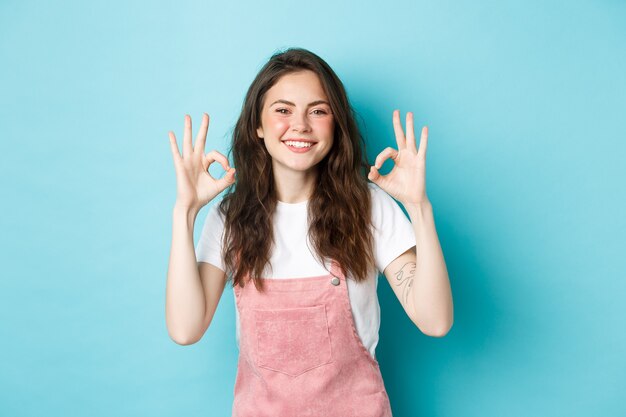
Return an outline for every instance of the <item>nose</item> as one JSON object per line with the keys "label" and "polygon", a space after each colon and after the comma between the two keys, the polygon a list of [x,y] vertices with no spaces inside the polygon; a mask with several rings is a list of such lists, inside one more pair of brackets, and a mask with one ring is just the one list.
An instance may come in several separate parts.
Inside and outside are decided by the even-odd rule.
{"label": "nose", "polygon": [[311,128],[306,114],[302,114],[301,112],[295,112],[292,120],[291,129],[293,131],[305,132],[310,131]]}

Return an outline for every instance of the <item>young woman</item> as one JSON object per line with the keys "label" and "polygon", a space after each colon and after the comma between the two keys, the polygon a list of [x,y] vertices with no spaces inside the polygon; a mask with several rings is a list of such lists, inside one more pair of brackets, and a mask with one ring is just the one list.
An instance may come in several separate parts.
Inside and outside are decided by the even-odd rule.
{"label": "young woman", "polygon": [[[342,83],[325,61],[306,49],[292,48],[273,55],[251,83],[233,134],[232,151],[235,168],[216,150],[204,153],[209,116],[205,113],[194,145],[190,117],[186,115],[182,156],[173,133],[169,134],[177,181],[177,196],[173,216],[173,235],[166,290],[166,323],[171,338],[180,345],[198,342],[210,324],[227,281],[231,281],[235,298],[239,360],[234,393],[233,416],[345,416],[374,417],[391,416],[391,407],[375,355],[380,319],[376,289],[379,270],[384,273],[408,317],[428,336],[445,336],[453,323],[453,306],[447,271],[425,187],[425,163],[428,129],[423,127],[418,151],[413,130],[413,114],[407,113],[405,136],[398,111],[393,111],[393,123],[398,149],[385,148],[368,171],[363,141]],[[193,228],[199,210],[227,188],[224,198],[209,209],[198,246],[194,249]],[[213,178],[207,171],[212,162],[219,162],[227,173],[221,178]],[[389,157],[395,163],[390,173],[382,176],[378,170]],[[402,203],[411,217],[409,221],[392,197]]]}

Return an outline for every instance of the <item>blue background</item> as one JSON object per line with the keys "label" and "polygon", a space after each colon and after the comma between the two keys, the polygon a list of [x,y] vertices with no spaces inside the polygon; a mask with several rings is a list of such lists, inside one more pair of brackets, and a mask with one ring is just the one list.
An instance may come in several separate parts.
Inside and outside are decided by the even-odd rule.
{"label": "blue background", "polygon": [[[440,339],[425,336],[408,320],[385,279],[379,281],[382,316],[381,338],[377,352],[395,416],[626,416],[625,258],[626,48],[626,3],[617,0],[560,2],[531,0],[517,1],[259,2],[0,1],[0,184],[2,188],[0,311],[0,416],[230,416],[237,357],[232,289],[226,289],[211,327],[199,343],[181,347],[168,338],[164,316],[166,273],[169,255],[175,179],[167,132],[173,130],[181,141],[184,113],[192,115],[194,137],[203,111],[212,115],[207,148],[227,152],[230,133],[251,80],[271,54],[282,47],[302,46],[322,56],[342,78],[361,121],[371,159],[386,146],[395,146],[391,119],[393,108],[416,113],[416,126],[429,125],[427,187],[452,283],[456,318],[450,334]],[[196,221],[196,243],[206,212],[205,207]]]}

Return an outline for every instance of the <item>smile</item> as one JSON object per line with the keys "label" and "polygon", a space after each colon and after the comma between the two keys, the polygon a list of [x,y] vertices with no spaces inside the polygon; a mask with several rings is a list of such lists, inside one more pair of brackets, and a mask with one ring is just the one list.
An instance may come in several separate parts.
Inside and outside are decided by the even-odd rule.
{"label": "smile", "polygon": [[284,143],[288,146],[299,148],[307,148],[312,146],[314,144],[310,142],[294,141],[285,141]]}
{"label": "smile", "polygon": [[286,140],[282,142],[284,143],[289,150],[295,153],[305,153],[309,151],[312,147],[316,145],[316,142],[311,141],[291,140]]}

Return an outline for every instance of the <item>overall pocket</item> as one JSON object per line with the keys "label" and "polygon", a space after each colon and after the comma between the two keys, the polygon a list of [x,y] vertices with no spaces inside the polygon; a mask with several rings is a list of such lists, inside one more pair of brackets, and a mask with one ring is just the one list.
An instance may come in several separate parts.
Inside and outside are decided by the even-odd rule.
{"label": "overall pocket", "polygon": [[258,366],[264,368],[295,377],[315,368],[332,362],[332,353],[325,304],[308,307],[269,310],[254,310],[257,330],[257,346]]}

